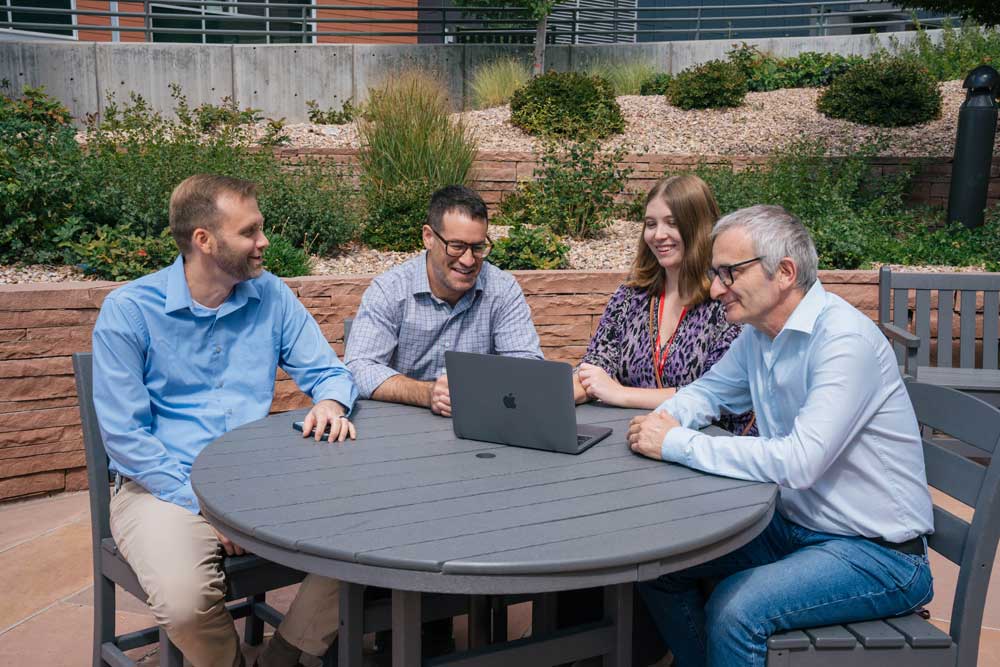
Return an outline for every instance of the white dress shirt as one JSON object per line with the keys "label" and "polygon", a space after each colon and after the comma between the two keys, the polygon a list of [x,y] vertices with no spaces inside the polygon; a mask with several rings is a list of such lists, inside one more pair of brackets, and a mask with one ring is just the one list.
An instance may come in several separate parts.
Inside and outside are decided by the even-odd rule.
{"label": "white dress shirt", "polygon": [[[662,458],[704,471],[742,479],[773,482],[781,486],[778,509],[788,519],[809,529],[841,535],[857,535],[901,542],[933,530],[932,505],[927,486],[919,428],[893,352],[873,322],[841,298],[825,291],[817,280],[773,340],[753,327],[747,325],[725,356],[702,377],[681,390],[657,409],[669,411],[683,426],[669,431],[662,444]],[[693,430],[711,423],[722,411],[737,414],[754,409],[760,437],[711,437]]]}

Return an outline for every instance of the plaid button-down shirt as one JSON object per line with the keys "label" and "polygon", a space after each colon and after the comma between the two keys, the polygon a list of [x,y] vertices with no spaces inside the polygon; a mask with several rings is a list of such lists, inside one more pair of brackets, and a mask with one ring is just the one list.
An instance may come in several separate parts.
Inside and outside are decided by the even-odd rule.
{"label": "plaid button-down shirt", "polygon": [[345,354],[345,363],[353,374],[361,397],[367,399],[387,379],[398,373],[422,381],[433,381],[445,371],[445,352],[449,350],[543,359],[538,337],[531,319],[531,314],[520,287],[512,275],[485,262],[474,286],[453,307],[432,294],[427,275],[425,252],[375,278],[365,292],[352,326]]}

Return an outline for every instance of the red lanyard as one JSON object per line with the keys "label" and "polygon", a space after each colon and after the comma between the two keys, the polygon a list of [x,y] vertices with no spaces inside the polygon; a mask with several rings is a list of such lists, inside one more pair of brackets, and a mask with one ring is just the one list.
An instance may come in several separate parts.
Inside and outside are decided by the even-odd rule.
{"label": "red lanyard", "polygon": [[687,312],[686,305],[682,310],[676,326],[661,354],[661,343],[660,328],[659,324],[662,320],[665,298],[665,292],[659,302],[657,321],[657,333],[653,351],[653,355],[654,367],[656,371],[656,379],[659,384],[673,341]]}

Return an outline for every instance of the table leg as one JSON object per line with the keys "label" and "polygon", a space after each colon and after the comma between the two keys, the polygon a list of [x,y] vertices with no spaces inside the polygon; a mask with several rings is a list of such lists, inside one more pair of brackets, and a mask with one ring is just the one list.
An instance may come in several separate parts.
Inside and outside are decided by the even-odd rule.
{"label": "table leg", "polygon": [[339,583],[339,610],[338,657],[338,666],[343,667],[361,667],[363,660],[363,631],[364,611],[363,602],[364,586],[344,581]]}
{"label": "table leg", "polygon": [[550,634],[556,629],[557,597],[555,593],[544,593],[536,596],[532,601],[532,636],[537,637]]}
{"label": "table leg", "polygon": [[632,582],[605,587],[605,619],[613,623],[615,630],[615,643],[612,652],[607,655],[604,663],[605,667],[630,667],[632,659],[633,608],[633,594],[634,590]]}
{"label": "table leg", "polygon": [[508,610],[502,595],[495,595],[490,597],[490,602],[492,610],[492,620],[491,643],[502,643],[508,641]]}
{"label": "table leg", "polygon": [[418,667],[421,663],[421,596],[419,592],[392,589],[392,667]]}
{"label": "table leg", "polygon": [[468,645],[470,649],[479,648],[488,644],[490,639],[490,618],[491,614],[490,599],[486,596],[474,595],[469,597],[468,626]]}

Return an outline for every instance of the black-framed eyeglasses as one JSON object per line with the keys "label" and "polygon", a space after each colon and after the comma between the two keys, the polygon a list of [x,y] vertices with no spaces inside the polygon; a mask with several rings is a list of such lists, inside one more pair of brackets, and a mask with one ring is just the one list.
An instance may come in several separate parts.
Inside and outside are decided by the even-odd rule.
{"label": "black-framed eyeglasses", "polygon": [[479,258],[485,258],[492,251],[493,244],[488,234],[484,242],[470,244],[465,242],[446,239],[433,228],[433,226],[428,225],[433,233],[444,243],[447,255],[457,258],[463,256],[470,248],[474,257]]}
{"label": "black-framed eyeglasses", "polygon": [[707,271],[707,275],[710,281],[714,281],[717,276],[724,286],[728,287],[733,285],[735,278],[733,270],[751,263],[761,260],[763,256],[758,256],[753,258],[729,265],[721,265],[717,267],[710,267]]}

